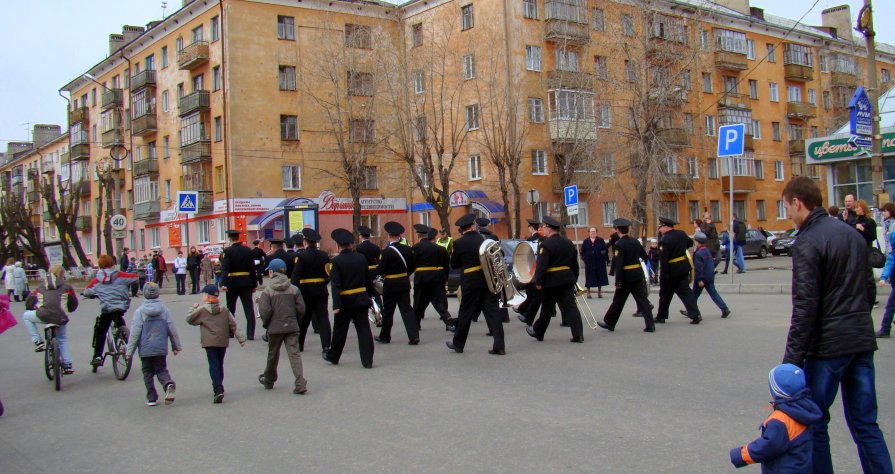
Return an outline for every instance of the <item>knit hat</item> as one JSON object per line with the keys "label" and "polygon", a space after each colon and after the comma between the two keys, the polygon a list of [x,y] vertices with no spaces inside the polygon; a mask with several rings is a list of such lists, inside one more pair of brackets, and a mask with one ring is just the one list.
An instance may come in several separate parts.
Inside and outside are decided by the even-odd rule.
{"label": "knit hat", "polygon": [[208,284],[202,289],[202,293],[204,293],[213,296],[218,296],[219,294],[219,289],[217,285],[212,284]]}
{"label": "knit hat", "polygon": [[786,363],[774,367],[769,373],[769,386],[771,395],[776,399],[789,399],[798,392],[806,387],[806,381],[804,371],[796,365]]}
{"label": "knit hat", "polygon": [[697,231],[694,236],[693,239],[697,242],[701,243],[705,243],[707,241],[707,237],[706,234],[700,231]]}
{"label": "knit hat", "polygon": [[155,283],[151,282],[147,282],[143,287],[143,295],[145,299],[157,299],[160,294],[159,286]]}

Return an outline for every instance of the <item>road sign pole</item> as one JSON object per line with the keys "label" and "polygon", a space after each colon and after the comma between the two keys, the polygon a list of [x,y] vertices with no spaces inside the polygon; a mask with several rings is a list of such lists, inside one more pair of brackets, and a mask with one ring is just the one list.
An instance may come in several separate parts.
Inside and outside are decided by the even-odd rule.
{"label": "road sign pole", "polygon": [[[729,208],[730,224],[728,232],[729,241],[728,248],[728,258],[733,262],[735,262],[734,242],[734,191],[734,164],[733,162],[735,157],[728,157],[729,179]],[[728,264],[725,268],[729,271],[732,284],[734,281],[734,272],[732,272]]]}

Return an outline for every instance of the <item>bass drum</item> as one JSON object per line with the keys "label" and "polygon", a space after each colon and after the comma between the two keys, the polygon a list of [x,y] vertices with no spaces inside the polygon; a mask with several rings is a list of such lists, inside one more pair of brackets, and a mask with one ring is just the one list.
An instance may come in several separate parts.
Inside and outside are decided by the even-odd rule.
{"label": "bass drum", "polygon": [[526,285],[531,282],[535,273],[537,261],[536,257],[537,253],[537,243],[524,241],[518,244],[514,250],[512,259],[513,265],[513,272],[518,282],[522,285]]}

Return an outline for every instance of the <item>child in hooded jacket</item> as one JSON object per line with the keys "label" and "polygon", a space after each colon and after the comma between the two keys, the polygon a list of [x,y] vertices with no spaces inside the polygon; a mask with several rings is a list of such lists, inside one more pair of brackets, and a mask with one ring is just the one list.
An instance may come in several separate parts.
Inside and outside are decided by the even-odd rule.
{"label": "child in hooded jacket", "polygon": [[35,352],[41,352],[45,350],[45,343],[41,338],[36,324],[54,324],[58,326],[55,333],[63,363],[63,373],[69,375],[74,373],[72,360],[69,351],[66,326],[69,320],[69,313],[73,313],[77,309],[79,301],[72,287],[65,280],[63,266],[55,265],[44,276],[44,281],[40,288],[31,293],[25,302],[26,310],[23,314],[23,320],[31,339],[35,346]]}
{"label": "child in hooded jacket", "polygon": [[305,315],[306,306],[299,288],[291,284],[290,279],[286,274],[287,266],[283,260],[276,258],[269,263],[267,270],[271,272],[271,278],[263,290],[258,301],[259,311],[263,326],[267,331],[269,338],[267,363],[264,373],[258,376],[259,382],[267,389],[272,389],[278,377],[277,370],[281,346],[285,346],[295,381],[293,393],[300,395],[307,393],[307,381],[303,376],[303,369],[299,345],[299,322]]}
{"label": "child in hooded jacket", "polygon": [[812,401],[810,390],[807,386],[804,371],[794,364],[780,364],[769,372],[769,386],[774,410],[760,426],[761,436],[745,446],[730,449],[730,459],[733,465],[738,468],[755,463],[762,463],[762,473],[812,473],[812,426],[820,421],[823,416],[819,407]]}
{"label": "child in hooded jacket", "polygon": [[114,322],[120,338],[128,341],[128,330],[123,315],[128,311],[130,304],[129,286],[139,281],[138,275],[119,271],[115,266],[114,259],[108,255],[101,255],[98,260],[99,268],[95,277],[84,290],[83,295],[90,298],[94,297],[100,299],[101,312],[94,327],[93,344],[93,359],[91,363],[94,367],[101,366],[103,361],[102,355],[104,348],[108,329]]}
{"label": "child in hooded jacket", "polygon": [[202,289],[203,301],[201,305],[196,303],[186,319],[187,323],[194,326],[200,326],[201,344],[206,351],[213,391],[213,403],[222,403],[224,396],[223,380],[224,376],[223,364],[231,333],[235,336],[241,346],[245,345],[245,337],[239,330],[235,319],[226,307],[220,304],[219,297],[219,288],[215,285],[207,285]]}
{"label": "child in hooded jacket", "polygon": [[158,298],[160,293],[158,285],[151,282],[145,284],[143,288],[144,300],[134,313],[131,326],[132,328],[126,353],[128,358],[132,357],[135,351],[139,348],[143,374],[147,392],[147,405],[153,406],[157,405],[158,395],[155,386],[154,378],[158,378],[165,391],[165,404],[170,405],[174,402],[176,385],[167,368],[167,344],[170,339],[173,352],[175,356],[181,352],[182,348],[179,337],[168,309]]}

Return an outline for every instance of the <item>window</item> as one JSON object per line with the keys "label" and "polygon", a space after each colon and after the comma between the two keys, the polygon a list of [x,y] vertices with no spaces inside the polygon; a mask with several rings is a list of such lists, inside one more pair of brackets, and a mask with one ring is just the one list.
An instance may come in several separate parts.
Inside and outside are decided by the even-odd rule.
{"label": "window", "polygon": [[756,216],[757,220],[762,221],[766,220],[765,204],[765,200],[756,200]]}
{"label": "window", "polygon": [[185,94],[184,84],[182,83],[178,83],[177,86],[177,97],[178,99],[182,98]]}
{"label": "window", "polygon": [[163,139],[163,158],[166,159],[170,158],[170,137],[168,136],[164,136]]}
{"label": "window", "polygon": [[763,160],[756,160],[754,161],[755,167],[755,175],[756,179],[762,180],[764,179]]}
{"label": "window", "polygon": [[168,202],[172,201],[172,191],[171,180],[169,179],[165,181],[165,198]]}
{"label": "window", "polygon": [[625,79],[629,82],[635,82],[637,79],[637,65],[636,61],[629,60],[625,60],[624,65]]}
{"label": "window", "polygon": [[540,98],[529,97],[528,101],[529,113],[529,121],[533,123],[544,123],[544,109],[543,100]]}
{"label": "window", "polygon": [[374,78],[372,73],[353,71],[348,71],[347,81],[348,83],[348,94],[352,96],[373,96],[375,92]]}
{"label": "window", "polygon": [[717,158],[709,158],[707,163],[708,173],[708,179],[718,179],[719,175]]}
{"label": "window", "polygon": [[827,56],[825,55],[820,55],[819,58],[820,68],[821,72],[828,72],[828,65]]}
{"label": "window", "polygon": [[198,222],[197,221],[198,237],[198,243],[205,244],[209,243],[209,220],[203,220]]}
{"label": "window", "polygon": [[738,79],[734,76],[722,76],[723,80],[722,79],[723,90],[725,93],[736,94],[738,95]]}
{"label": "window", "polygon": [[191,30],[191,44],[193,43],[202,42],[204,39],[204,29],[202,25],[201,25]]}
{"label": "window", "polygon": [[538,19],[538,15],[537,4],[536,0],[523,0],[523,14],[524,18],[529,19]]}
{"label": "window", "polygon": [[769,84],[769,91],[770,101],[775,102],[779,102],[779,91],[778,84],[773,82],[772,82],[770,83]]}
{"label": "window", "polygon": [[802,102],[802,92],[800,87],[796,86],[787,86],[787,92],[788,102]]}
{"label": "window", "polygon": [[212,42],[220,40],[220,24],[218,15],[211,18],[210,26],[211,24],[211,40]]}
{"label": "window", "polygon": [[463,78],[466,80],[473,79],[475,76],[475,56],[472,54],[468,54],[463,57]]}
{"label": "window", "polygon": [[371,190],[378,189],[377,168],[376,166],[364,166],[363,175],[364,180],[363,185],[363,189]]}
{"label": "window", "polygon": [[692,222],[702,217],[700,213],[699,206],[699,200],[689,200],[688,203],[688,212],[689,222]]}
{"label": "window", "polygon": [[713,91],[712,82],[712,78],[711,73],[702,72],[702,88],[703,92],[707,93],[711,93]]}
{"label": "window", "polygon": [[479,128],[478,116],[479,116],[478,104],[474,104],[465,107],[466,127],[467,130],[474,130]]}
{"label": "window", "polygon": [[414,89],[415,94],[422,94],[425,90],[424,77],[424,73],[421,69],[413,72],[413,76],[412,77]]}
{"label": "window", "polygon": [[427,124],[425,115],[421,115],[416,118],[415,125],[415,136],[417,141],[422,141],[426,139],[427,133]]}
{"label": "window", "polygon": [[[296,68],[293,66],[281,66],[279,68],[278,79],[279,77],[279,90],[284,91],[292,91],[296,90]],[[351,94],[351,83],[349,80],[349,94]],[[349,79],[351,73],[349,71]]]}
{"label": "window", "polygon": [[711,50],[711,43],[709,31],[703,28],[700,32],[700,44],[702,50]]}
{"label": "window", "polygon": [[361,225],[363,225],[370,228],[372,231],[371,237],[378,237],[381,227],[379,223],[380,221],[378,214],[368,214],[364,215],[361,215]]}
{"label": "window", "polygon": [[588,214],[587,203],[583,201],[579,203],[578,209],[578,213],[574,214],[569,214],[569,227],[588,227]]}
{"label": "window", "polygon": [[600,104],[598,109],[599,111],[599,120],[598,127],[603,128],[611,128],[611,108],[610,104]]}
{"label": "window", "polygon": [[167,46],[163,46],[161,49],[160,58],[161,56],[161,65],[162,69],[166,68],[168,65],[168,54]]}
{"label": "window", "polygon": [[280,115],[281,136],[281,140],[298,140],[297,116],[291,115]]}
{"label": "window", "polygon": [[532,150],[532,175],[548,175],[547,167],[546,152],[543,150]]}
{"label": "window", "polygon": [[813,52],[811,47],[798,44],[786,43],[784,50],[784,64],[795,64],[809,67],[813,67]]}
{"label": "window", "polygon": [[278,15],[277,20],[277,29],[278,39],[287,40],[295,40],[294,27],[294,17]]}
{"label": "window", "polygon": [[613,221],[617,218],[616,203],[612,201],[603,203],[603,226],[609,227],[613,226]]}
{"label": "window", "polygon": [[160,228],[153,228],[149,230],[150,236],[150,248],[160,248],[160,238],[159,240]]}
{"label": "window", "polygon": [[891,82],[892,82],[891,74],[889,70],[885,68],[882,68],[880,72],[881,72],[881,81],[883,84],[887,84]]}
{"label": "window", "polygon": [[761,130],[760,121],[758,120],[752,120],[752,129],[753,139],[761,139]]}
{"label": "window", "polygon": [[747,43],[745,33],[717,28],[714,30],[715,44],[717,50],[747,55]]}
{"label": "window", "polygon": [[609,73],[607,59],[605,56],[595,56],[595,75],[596,79],[603,80],[609,80]]}
{"label": "window", "polygon": [[660,215],[670,218],[678,222],[678,207],[676,201],[659,201],[659,211]]}
{"label": "window", "polygon": [[556,67],[558,70],[576,72],[578,71],[578,56],[577,52],[563,49],[556,49]]}
{"label": "window", "polygon": [[145,230],[146,229],[140,229],[139,234],[140,243],[140,247],[141,251],[146,249]]}
{"label": "window", "polygon": [[213,77],[213,90],[216,91],[221,89],[221,75],[220,66],[215,66],[212,71]]}
{"label": "window", "polygon": [[832,102],[831,95],[829,91],[823,91],[822,94],[823,106],[825,110],[829,110],[832,106]]}
{"label": "window", "polygon": [[217,218],[215,224],[216,229],[217,227],[217,242],[224,242],[226,239],[227,222],[226,218]]}
{"label": "window", "polygon": [[687,157],[687,175],[691,178],[695,179],[699,177],[699,168],[697,159],[695,156]]}
{"label": "window", "polygon": [[417,178],[418,178],[422,188],[429,189],[431,185],[429,177],[426,171],[426,166],[421,163],[414,165],[414,171]]}
{"label": "window", "polygon": [[349,134],[350,142],[355,143],[373,143],[375,140],[375,120],[354,119],[350,121],[349,128]]}
{"label": "window", "polygon": [[478,180],[482,179],[481,160],[479,155],[471,155],[468,160],[468,164],[469,180]]}
{"label": "window", "polygon": [[214,128],[214,141],[222,141],[222,117],[218,116],[213,118]]}
{"label": "window", "polygon": [[705,115],[705,132],[707,136],[715,136],[716,133],[715,128],[715,115]]}
{"label": "window", "polygon": [[180,145],[181,147],[190,145],[199,141],[208,139],[205,123],[201,118],[199,111],[193,114],[180,119]]}
{"label": "window", "polygon": [[812,105],[816,105],[816,90],[814,89],[808,89],[808,103]]}
{"label": "window", "polygon": [[345,24],[345,46],[350,48],[367,49],[372,49],[372,37],[370,27],[361,25],[349,24]]}
{"label": "window", "polygon": [[630,37],[635,35],[634,26],[634,21],[632,16],[627,14],[623,14],[621,20],[623,32],[624,35]]}
{"label": "window", "polygon": [[526,56],[526,69],[532,71],[541,71],[541,48],[537,46],[527,45],[525,46]]}
{"label": "window", "polygon": [[778,220],[782,220],[787,219],[787,215],[785,203],[783,200],[777,200],[777,218]]}
{"label": "window", "polygon": [[594,120],[594,109],[593,94],[580,91],[561,90],[548,92],[548,100],[550,104],[550,119],[569,120],[585,120],[590,121]]}
{"label": "window", "polygon": [[780,122],[772,122],[772,130],[773,140],[778,141],[782,140],[781,139],[781,133]]}
{"label": "window", "polygon": [[604,177],[610,177],[614,176],[614,157],[611,153],[607,152],[602,154],[602,173]]}
{"label": "window", "polygon": [[193,92],[205,90],[204,85],[204,74],[198,74],[192,78],[192,88]]}
{"label": "window", "polygon": [[767,61],[771,63],[777,62],[776,61],[776,57],[775,50],[776,46],[772,43],[768,43],[766,46],[767,50]]}
{"label": "window", "polygon": [[749,81],[748,79],[749,91],[750,99],[758,100],[758,94],[758,89],[757,80],[750,79]]}
{"label": "window", "polygon": [[224,168],[222,165],[215,167],[214,173],[215,171],[215,187],[218,192],[223,191],[225,186],[224,177]]}
{"label": "window", "polygon": [[159,198],[159,192],[158,181],[152,180],[150,176],[143,176],[134,178],[134,203],[143,203],[153,201],[157,201]]}
{"label": "window", "polygon": [[286,165],[282,167],[282,190],[301,190],[301,169],[300,165]]}
{"label": "window", "polygon": [[96,88],[93,88],[91,92],[91,106],[96,106],[97,102],[97,92]]}
{"label": "window", "polygon": [[591,20],[592,29],[596,31],[601,31],[601,32],[605,30],[604,15],[604,11],[600,8],[593,8],[592,11],[592,22]]}
{"label": "window", "polygon": [[473,5],[469,4],[461,7],[461,30],[465,30],[473,28],[474,24]]}
{"label": "window", "polygon": [[754,40],[748,40],[747,38],[746,45],[746,55],[748,60],[754,60],[755,58],[755,45]]}
{"label": "window", "polygon": [[784,172],[783,161],[779,160],[778,160],[776,161],[775,162],[775,180],[779,181],[783,181],[784,179]]}
{"label": "window", "polygon": [[714,222],[721,222],[720,201],[716,200],[710,200],[710,209],[711,217]]}
{"label": "window", "polygon": [[423,34],[422,23],[418,23],[411,26],[411,35],[412,47],[417,47],[422,45],[423,41]]}

